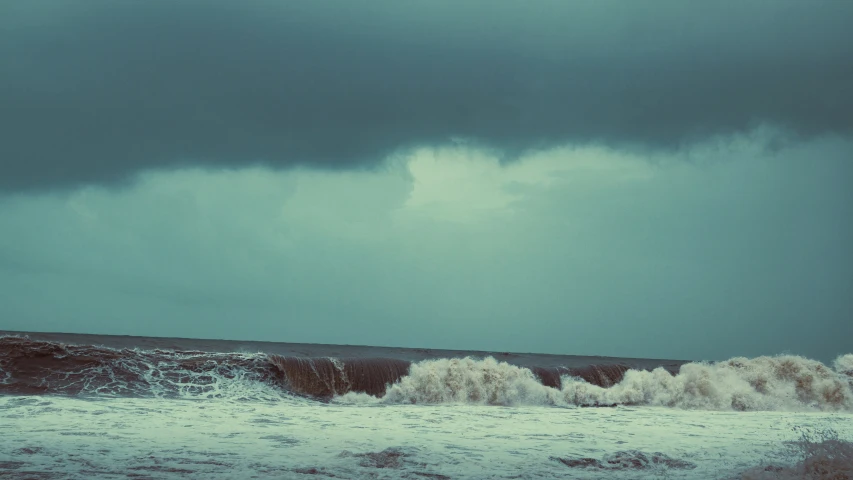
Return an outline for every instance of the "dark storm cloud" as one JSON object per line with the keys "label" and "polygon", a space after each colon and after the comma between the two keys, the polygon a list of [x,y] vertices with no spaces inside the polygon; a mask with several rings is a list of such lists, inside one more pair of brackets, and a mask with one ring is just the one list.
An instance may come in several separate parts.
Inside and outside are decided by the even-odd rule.
{"label": "dark storm cloud", "polygon": [[763,121],[783,126],[799,134],[848,133],[853,129],[853,1],[623,2],[538,1],[534,4],[505,1],[254,1],[214,0],[80,1],[29,0],[1,4],[0,15],[0,190],[21,190],[120,180],[139,170],[195,164],[229,167],[255,163],[342,168],[366,166],[401,147],[464,137],[507,152],[571,141],[670,148],[705,136],[747,129]]}

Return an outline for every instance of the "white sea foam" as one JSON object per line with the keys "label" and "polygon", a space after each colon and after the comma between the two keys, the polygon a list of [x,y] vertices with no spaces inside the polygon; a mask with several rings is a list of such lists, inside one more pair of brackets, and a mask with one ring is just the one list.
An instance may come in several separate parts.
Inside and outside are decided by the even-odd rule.
{"label": "white sea foam", "polygon": [[[0,396],[0,478],[119,479],[131,474],[161,479],[274,478],[300,479],[333,478],[361,479],[440,478],[466,479],[571,478],[610,480],[657,478],[692,480],[740,477],[739,473],[759,464],[796,468],[801,457],[784,452],[785,442],[797,441],[797,427],[818,431],[832,428],[843,442],[853,441],[853,415],[822,412],[736,412],[643,407],[600,409],[525,407],[486,408],[476,405],[330,405],[309,401],[275,402],[235,402],[220,398],[209,399],[33,396]],[[643,458],[634,451],[696,464],[695,469],[670,468],[666,465],[634,466],[633,458]],[[606,468],[571,467],[553,458],[591,458],[605,461],[614,457],[628,460],[624,468],[608,463]]]}
{"label": "white sea foam", "polygon": [[563,391],[568,402],[577,404],[610,403],[708,409],[763,410],[828,410],[853,411],[853,392],[850,384],[842,374],[827,367],[819,362],[801,357],[788,355],[775,357],[737,358],[715,364],[693,363],[683,365],[679,373],[673,376],[662,369],[651,371],[628,371],[622,381],[610,388],[600,388],[578,379],[568,378],[563,379]]}
{"label": "white sea foam", "polygon": [[579,378],[563,377],[561,390],[543,386],[530,370],[488,358],[480,360],[470,358],[430,360],[413,364],[408,375],[389,387],[384,397],[376,399],[363,394],[351,393],[337,398],[336,402],[356,404],[377,403],[423,403],[427,404],[456,403],[502,405],[645,405],[707,410],[853,411],[853,392],[850,380],[844,373],[853,355],[845,355],[836,360],[834,370],[816,361],[796,356],[787,355],[773,357],[737,358],[717,363],[691,363],[683,365],[676,376],[661,368],[650,371],[629,370],[621,381],[608,388],[593,385]]}
{"label": "white sea foam", "polygon": [[834,363],[834,369],[839,373],[845,374],[853,379],[853,354],[847,354],[838,357]]}
{"label": "white sea foam", "polygon": [[[43,385],[60,384],[60,392],[76,392],[85,396],[111,396],[176,397],[190,399],[224,398],[234,400],[278,400],[289,395],[277,386],[271,384],[264,376],[263,368],[267,362],[267,354],[214,354],[186,352],[131,350],[116,350],[101,348],[99,353],[106,352],[113,354],[108,358],[93,356],[100,360],[82,364],[74,369],[59,371],[49,371],[41,380]],[[3,381],[10,384],[11,372],[7,372]],[[0,377],[5,374],[0,369]]]}
{"label": "white sea foam", "polygon": [[389,403],[462,403],[500,405],[544,405],[561,403],[560,396],[556,390],[542,385],[530,370],[501,362],[490,357],[483,360],[476,360],[471,358],[431,360],[413,364],[408,375],[389,388],[383,400]]}
{"label": "white sea foam", "polygon": [[[265,361],[266,356],[262,354],[230,354],[228,359],[199,357],[199,366],[194,369],[187,368],[184,362],[195,360],[194,354],[168,353],[169,360],[147,361],[132,361],[118,360],[116,365],[103,366],[105,373],[116,379],[115,383],[91,389],[83,388],[86,393],[110,393],[113,389],[120,393],[124,390],[143,389],[145,394],[160,397],[176,396],[189,399],[210,398],[225,398],[237,400],[253,399],[258,400],[276,400],[281,398],[283,393],[280,389],[267,383],[257,371],[246,368],[245,364]],[[123,385],[124,381],[112,371],[119,369],[132,372],[145,382],[141,385]],[[236,364],[243,361],[243,365]]]}
{"label": "white sea foam", "polygon": [[336,397],[334,402],[353,405],[380,404],[460,404],[483,405],[565,405],[563,398],[558,390],[542,385],[529,369],[498,361],[491,357],[480,360],[467,357],[461,358],[428,360],[412,364],[408,374],[389,387],[383,397],[377,398],[362,393],[352,392]]}

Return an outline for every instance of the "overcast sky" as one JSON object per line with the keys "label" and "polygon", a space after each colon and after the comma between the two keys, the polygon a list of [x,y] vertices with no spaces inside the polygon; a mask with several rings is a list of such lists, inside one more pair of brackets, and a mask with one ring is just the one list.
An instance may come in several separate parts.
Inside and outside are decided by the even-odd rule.
{"label": "overcast sky", "polygon": [[853,2],[785,0],[724,2],[506,1],[201,1],[30,0],[0,3],[0,329],[82,332],[701,359],[792,352],[823,359],[850,352],[853,322]]}

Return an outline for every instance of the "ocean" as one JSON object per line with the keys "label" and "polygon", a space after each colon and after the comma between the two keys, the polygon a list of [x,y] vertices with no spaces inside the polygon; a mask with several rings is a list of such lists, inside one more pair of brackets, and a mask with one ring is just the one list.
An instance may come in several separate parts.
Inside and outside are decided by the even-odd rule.
{"label": "ocean", "polygon": [[666,360],[307,344],[14,332],[0,332],[0,478],[29,479],[151,478],[410,479],[578,479],[853,478],[853,355],[843,355],[828,364],[792,355],[733,359],[712,363]]}

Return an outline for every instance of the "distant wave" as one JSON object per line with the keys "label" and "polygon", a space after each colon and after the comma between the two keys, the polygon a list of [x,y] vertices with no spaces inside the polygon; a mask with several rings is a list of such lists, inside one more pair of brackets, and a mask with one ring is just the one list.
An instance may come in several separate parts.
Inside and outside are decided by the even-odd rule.
{"label": "distant wave", "polygon": [[273,399],[295,395],[317,400],[344,403],[423,404],[456,403],[492,405],[547,405],[574,406],[651,405],[684,408],[749,410],[812,410],[853,411],[853,355],[840,356],[831,368],[819,362],[795,356],[736,358],[724,362],[684,364],[677,373],[660,368],[650,371],[629,369],[626,365],[589,365],[582,367],[520,367],[491,358],[445,358],[415,362],[382,358],[306,358],[257,353],[220,353],[199,351],[122,349],[33,340],[25,336],[0,336],[0,394],[34,395],[43,394],[249,399]]}

